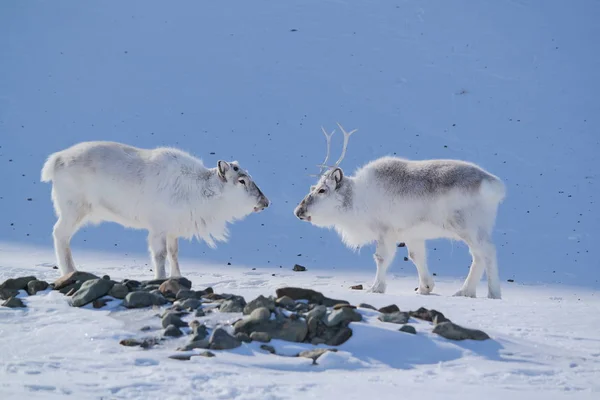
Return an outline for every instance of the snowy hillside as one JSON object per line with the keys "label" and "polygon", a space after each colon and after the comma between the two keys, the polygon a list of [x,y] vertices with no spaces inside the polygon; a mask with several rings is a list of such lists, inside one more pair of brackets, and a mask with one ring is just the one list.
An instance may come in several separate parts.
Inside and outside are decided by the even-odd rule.
{"label": "snowy hillside", "polygon": [[[35,274],[51,282],[54,278],[51,230],[55,221],[49,186],[40,182],[40,170],[48,154],[84,140],[114,140],[141,147],[175,146],[199,156],[211,168],[221,159],[240,161],[273,203],[268,210],[231,226],[231,240],[214,250],[199,242],[180,242],[181,269],[198,286],[213,285],[222,292],[241,290],[248,295],[269,294],[280,284],[303,284],[381,306],[391,303],[452,309],[466,321],[505,340],[502,345],[544,367],[534,372],[516,363],[507,375],[487,362],[471,368],[468,354],[451,374],[437,373],[435,356],[397,382],[410,382],[413,392],[433,378],[445,396],[468,383],[472,396],[488,384],[508,390],[534,388],[554,394],[591,389],[588,378],[599,371],[598,362],[571,360],[590,350],[600,339],[597,333],[598,293],[600,277],[600,209],[598,205],[600,106],[600,54],[598,50],[600,3],[590,0],[576,2],[512,0],[452,1],[343,1],[323,0],[293,1],[162,2],[137,0],[125,2],[0,2],[0,282],[20,274]],[[348,291],[349,284],[369,285],[374,277],[373,246],[355,253],[345,248],[335,233],[300,222],[291,211],[307,192],[325,154],[325,140],[319,128],[334,129],[338,121],[353,134],[342,166],[347,174],[376,157],[393,154],[411,159],[456,158],[475,162],[506,181],[508,195],[500,208],[495,233],[505,304],[450,298],[467,274],[471,259],[464,244],[441,241],[428,242],[430,268],[437,276],[436,296],[414,296],[417,272],[400,248],[390,270],[388,291],[384,298]],[[106,224],[82,229],[72,240],[74,260],[82,269],[123,279],[131,267],[137,278],[151,279],[145,232]],[[328,397],[336,390],[322,381],[340,379],[340,375],[319,376],[313,388],[279,372],[289,392],[256,391],[255,398],[286,398],[296,389]],[[0,315],[0,335],[18,344],[30,337],[7,328],[18,320],[3,311]],[[381,360],[387,367],[384,394],[394,394],[397,372],[388,360]],[[30,323],[40,322],[61,307],[45,310],[40,296]],[[582,379],[569,386],[569,365],[583,365]],[[545,321],[561,318],[557,333],[545,334]],[[209,398],[243,397],[240,393],[214,390]],[[298,262],[309,269],[300,277],[289,270]],[[341,134],[334,135],[333,159],[341,149]],[[558,335],[563,350],[538,348],[552,344]],[[51,361],[38,361],[47,381]],[[114,396],[132,397],[146,392],[140,388]],[[144,367],[156,374],[165,367],[152,362]],[[219,373],[219,382],[228,383],[227,364]],[[451,384],[464,369],[473,376]],[[44,335],[55,337],[61,330],[52,325]],[[35,355],[11,351],[11,356],[35,359]],[[93,359],[76,364],[94,371]],[[18,374],[27,374],[27,368],[12,363]],[[119,373],[119,368],[107,369],[106,376]],[[11,394],[18,397],[20,389],[10,386]],[[41,343],[31,351],[48,351]],[[12,344],[3,340],[2,353]],[[562,383],[552,387],[557,373]],[[368,379],[379,380],[377,369]],[[149,393],[159,384],[147,383]],[[83,315],[70,309],[64,315]]]}

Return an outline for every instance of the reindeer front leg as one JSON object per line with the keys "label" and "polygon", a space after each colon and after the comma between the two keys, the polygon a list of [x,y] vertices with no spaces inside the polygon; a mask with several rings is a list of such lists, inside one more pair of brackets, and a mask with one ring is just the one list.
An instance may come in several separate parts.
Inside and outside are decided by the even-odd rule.
{"label": "reindeer front leg", "polygon": [[371,288],[367,290],[367,292],[374,293],[385,293],[386,287],[386,273],[388,268],[395,257],[396,249],[396,242],[392,236],[386,235],[388,236],[382,236],[377,242],[376,253],[375,251],[374,258],[376,263],[377,269],[375,280]]}

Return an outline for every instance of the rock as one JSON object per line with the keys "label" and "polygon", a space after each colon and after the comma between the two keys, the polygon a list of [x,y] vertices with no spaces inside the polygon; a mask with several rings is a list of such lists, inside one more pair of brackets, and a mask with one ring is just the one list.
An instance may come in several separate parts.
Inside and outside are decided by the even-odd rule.
{"label": "rock", "polygon": [[168,325],[163,334],[164,336],[169,337],[179,337],[183,335],[183,333],[177,326],[173,325]]}
{"label": "rock", "polygon": [[275,307],[275,301],[271,298],[267,298],[261,295],[255,299],[249,302],[243,309],[243,314],[248,315],[252,313],[256,309],[261,307],[265,307],[271,311],[274,311]]}
{"label": "rock", "polygon": [[382,313],[390,313],[399,312],[400,310],[397,305],[393,304],[386,306],[379,309],[378,311]]}
{"label": "rock", "polygon": [[296,304],[296,303],[293,299],[288,296],[285,296],[278,298],[275,302],[278,306],[286,308],[293,308]]}
{"label": "rock", "polygon": [[125,285],[128,289],[128,291],[136,291],[141,289],[141,282],[134,280],[124,279],[121,284]]}
{"label": "rock", "polygon": [[84,282],[81,287],[73,296],[71,305],[75,307],[80,307],[90,303],[99,298],[107,295],[110,290],[113,286],[114,282],[104,279],[92,279]]}
{"label": "rock", "polygon": [[325,342],[328,345],[333,346],[337,346],[342,344],[346,342],[351,337],[353,333],[351,329],[347,327],[343,327],[345,328],[340,329],[334,336]]}
{"label": "rock", "polygon": [[132,292],[128,293],[123,302],[123,306],[127,308],[139,308],[148,307],[154,305],[158,306],[166,304],[167,302],[165,298],[148,292],[139,291],[137,292]]}
{"label": "rock", "polygon": [[266,351],[267,351],[272,354],[276,354],[275,348],[273,346],[264,344],[260,346],[260,348]]}
{"label": "rock", "polygon": [[345,321],[350,322],[357,322],[362,320],[362,315],[357,312],[353,309],[344,307],[333,311],[327,315],[324,321],[326,326],[331,327],[336,326]]}
{"label": "rock", "polygon": [[198,299],[194,298],[189,298],[180,303],[180,306],[184,309],[191,310],[195,310],[200,308],[202,304],[202,301]]}
{"label": "rock", "polygon": [[81,285],[77,284],[76,287],[71,287],[70,289],[65,295],[69,297],[73,296],[79,289]]}
{"label": "rock", "polygon": [[177,350],[182,351],[187,351],[200,348],[201,349],[208,349],[210,346],[209,340],[205,339],[203,340],[197,341],[193,341],[184,346],[177,349]]}
{"label": "rock", "polygon": [[155,338],[147,338],[140,340],[139,340],[131,338],[129,339],[124,339],[120,341],[120,345],[131,347],[139,346],[145,349],[150,348],[154,346],[159,343],[160,340]]}
{"label": "rock", "polygon": [[347,308],[356,309],[357,307],[353,305],[347,304],[337,304],[333,306],[333,309],[336,310],[343,308]]}
{"label": "rock", "polygon": [[378,311],[375,307],[369,304],[365,303],[360,303],[358,306],[358,308],[364,308],[373,310]]}
{"label": "rock", "polygon": [[144,332],[152,330],[152,327],[150,326],[142,326],[144,327],[140,328],[141,329],[139,330]]}
{"label": "rock", "polygon": [[242,342],[246,343],[250,343],[251,341],[250,337],[245,333],[243,332],[239,332],[235,334],[235,337]]}
{"label": "rock", "polygon": [[306,289],[294,287],[285,287],[276,290],[276,294],[278,298],[285,296],[287,296],[294,300],[299,300],[303,299],[307,300],[311,303],[314,303],[327,306],[329,307],[334,305],[340,303],[348,304],[348,302],[343,300],[339,300],[331,299],[326,297],[321,293],[310,289]]}
{"label": "rock", "polygon": [[87,272],[79,271],[74,271],[65,275],[64,275],[58,279],[54,282],[54,290],[58,290],[62,292],[61,289],[62,289],[75,284],[79,284],[79,288],[83,282],[90,280],[96,279],[100,279],[99,277],[93,274]]}
{"label": "rock", "polygon": [[175,355],[170,355],[169,358],[172,359],[184,361],[190,360],[192,356],[196,356],[193,354],[173,354]]}
{"label": "rock", "polygon": [[15,297],[11,297],[3,303],[2,304],[3,307],[14,308],[26,308],[26,306],[20,298]]}
{"label": "rock", "polygon": [[299,319],[293,320],[289,318],[278,318],[274,320],[269,319],[256,321],[257,320],[252,320],[253,314],[260,312],[257,310],[265,310],[265,308],[261,308],[254,311],[251,315],[249,319],[237,321],[234,325],[235,333],[242,332],[249,334],[253,332],[265,332],[269,334],[272,339],[277,339],[295,342],[302,342],[305,338],[308,332],[308,327],[306,321]]}
{"label": "rock", "polygon": [[199,309],[197,311],[196,309],[195,316],[198,317],[202,317],[206,315],[204,311],[205,310]]}
{"label": "rock", "polygon": [[210,349],[219,350],[226,350],[236,348],[241,346],[241,341],[227,333],[223,328],[217,328],[213,330],[213,331],[209,339]]}
{"label": "rock", "polygon": [[147,286],[142,286],[141,289],[142,291],[149,292],[156,292],[162,296],[163,295],[162,292],[159,291],[160,285],[149,285]]}
{"label": "rock", "polygon": [[322,338],[318,337],[314,337],[310,342],[311,344],[316,345],[325,344],[326,340]]}
{"label": "rock", "polygon": [[434,309],[430,310],[422,307],[416,311],[412,311],[408,314],[412,317],[428,321],[435,323],[433,324],[449,321],[449,319],[445,317],[442,313]]}
{"label": "rock", "polygon": [[198,356],[200,356],[210,358],[215,357],[215,354],[209,351],[205,351],[203,352],[198,354]]}
{"label": "rock", "polygon": [[3,300],[7,300],[18,295],[19,294],[19,290],[15,289],[8,289],[4,288],[6,289],[0,289],[0,299]]}
{"label": "rock", "polygon": [[117,299],[124,299],[129,292],[130,291],[128,287],[128,286],[118,283],[113,285],[108,294],[113,297]]}
{"label": "rock", "polygon": [[335,352],[339,351],[337,349],[319,348],[320,349],[315,349],[303,351],[296,356],[301,357],[308,358],[312,359],[313,363],[313,364],[317,364],[316,361],[319,357],[328,352]]}
{"label": "rock", "polygon": [[307,311],[309,309],[309,305],[301,302],[297,302],[299,303],[295,303],[295,305],[293,308],[294,311],[303,312]]}
{"label": "rock", "polygon": [[481,341],[491,338],[486,333],[480,330],[465,328],[450,321],[447,321],[436,324],[433,330],[433,332],[447,339],[460,341],[468,339]]}
{"label": "rock", "polygon": [[101,298],[93,301],[92,304],[93,308],[98,309],[103,307],[111,300],[109,299]]}
{"label": "rock", "polygon": [[[159,289],[161,293],[165,296],[171,296],[175,297],[178,292],[182,289],[191,289],[192,284],[188,279],[181,277],[177,278],[171,278],[164,281],[160,284]],[[154,284],[154,281],[149,281],[146,286]]]}
{"label": "rock", "polygon": [[201,324],[197,321],[191,321],[193,322],[189,324],[192,330],[193,338],[192,336],[192,341],[197,341],[205,339],[208,335],[208,331],[205,325]]}
{"label": "rock", "polygon": [[167,312],[163,317],[161,322],[164,329],[165,328],[166,329],[169,325],[173,325],[179,328],[180,327],[187,327],[188,325],[187,323],[181,320],[180,316],[179,316],[175,313],[171,312]]}
{"label": "rock", "polygon": [[257,326],[261,323],[270,320],[271,312],[266,307],[262,307],[256,309],[251,313],[249,317],[237,321],[234,325],[235,332],[244,332],[249,334],[255,329],[253,328]]}
{"label": "rock", "polygon": [[255,332],[257,331],[250,333],[250,340],[266,343],[270,342],[271,338],[269,334],[265,332]]}
{"label": "rock", "polygon": [[417,332],[415,328],[411,325],[404,325],[398,330],[400,331],[412,334],[416,334]]}
{"label": "rock", "polygon": [[12,278],[7,280],[0,285],[0,289],[27,290],[27,286],[30,281],[36,280],[35,276],[25,276],[27,277]]}
{"label": "rock", "polygon": [[228,300],[225,300],[221,305],[219,309],[221,312],[226,313],[243,312],[246,303],[243,297],[239,296],[236,296]]}
{"label": "rock", "polygon": [[358,284],[358,285],[351,286],[350,288],[353,290],[363,290],[363,286],[362,284]]}
{"label": "rock", "polygon": [[324,317],[322,316],[325,316],[327,312],[327,308],[325,306],[321,305],[317,305],[317,306],[307,313],[306,313],[305,317],[308,319],[313,318],[320,319]]}
{"label": "rock", "polygon": [[399,324],[405,324],[408,322],[409,318],[409,314],[410,313],[397,311],[392,313],[387,313],[379,315],[378,319],[383,322]]}
{"label": "rock", "polygon": [[295,264],[293,268],[293,271],[297,272],[301,272],[306,271],[306,267],[303,266],[298,264]]}
{"label": "rock", "polygon": [[195,299],[199,299],[201,297],[197,295],[197,292],[189,289],[182,289],[177,292],[176,297],[177,300]]}
{"label": "rock", "polygon": [[32,280],[27,283],[27,292],[29,295],[33,295],[37,294],[37,292],[46,290],[49,286],[48,282],[44,281],[36,280]]}

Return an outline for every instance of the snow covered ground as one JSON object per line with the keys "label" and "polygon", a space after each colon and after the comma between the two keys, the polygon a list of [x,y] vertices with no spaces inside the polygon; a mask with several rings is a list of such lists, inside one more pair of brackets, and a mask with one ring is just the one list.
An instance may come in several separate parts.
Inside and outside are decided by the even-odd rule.
{"label": "snow covered ground", "polygon": [[[279,287],[290,285],[313,288],[333,297],[346,299],[354,303],[367,302],[379,307],[394,303],[405,311],[423,306],[438,309],[458,324],[484,330],[493,338],[484,342],[452,342],[432,334],[428,322],[417,323],[418,336],[397,332],[398,325],[379,323],[371,312],[364,314],[368,322],[351,323],[355,335],[339,348],[340,352],[325,354],[314,366],[308,359],[277,356],[266,353],[255,342],[234,350],[218,352],[215,358],[194,357],[189,362],[168,359],[187,338],[170,340],[164,347],[147,350],[119,346],[120,339],[140,336],[140,326],[161,324],[154,310],[123,310],[114,302],[112,311],[70,307],[62,294],[51,292],[25,298],[29,308],[25,311],[0,308],[0,335],[2,339],[2,357],[0,361],[0,390],[3,399],[32,398],[53,399],[69,395],[73,398],[260,399],[317,398],[381,399],[412,398],[491,398],[593,399],[600,393],[600,334],[600,300],[597,292],[574,287],[506,285],[503,301],[449,297],[460,281],[440,279],[438,296],[414,295],[415,277],[397,277],[391,281],[390,294],[379,295],[349,290],[348,286],[370,280],[371,274],[330,271],[325,275],[314,271],[293,272],[289,269],[209,266],[185,262],[186,270],[196,290],[211,285],[216,292],[242,294],[249,300],[260,294],[271,295]],[[3,263],[0,279],[31,274],[51,280],[57,273],[49,267],[53,258],[51,252],[2,246]],[[149,274],[134,257],[124,259],[98,254],[86,254],[82,259],[85,270],[101,274],[106,273],[115,279],[129,277],[143,279]],[[291,355],[311,346],[274,340],[272,344],[279,353]],[[240,314],[226,314],[228,318],[237,319]],[[35,265],[40,260],[49,264]]]}
{"label": "snow covered ground", "polygon": [[[323,0],[192,2],[131,1],[125,2],[0,2],[0,280],[31,273],[50,282],[58,277],[51,249],[51,231],[54,220],[49,186],[38,182],[46,155],[83,140],[116,140],[142,147],[174,145],[201,157],[211,167],[220,159],[240,161],[272,201],[272,207],[231,227],[231,240],[212,251],[200,243],[181,242],[182,271],[199,289],[208,286],[252,298],[286,284],[313,288],[334,297],[381,306],[395,302],[400,308],[435,307],[460,324],[489,332],[494,342],[455,344],[428,334],[425,325],[418,327],[424,334],[416,337],[355,326],[356,336],[315,367],[303,360],[265,355],[253,345],[227,354],[183,362],[168,359],[172,349],[144,351],[118,346],[118,341],[136,331],[152,315],[69,308],[64,297],[53,293],[26,298],[27,311],[0,309],[0,398],[108,398],[389,398],[425,396],[451,398],[594,398],[600,389],[600,303],[600,210],[598,203],[600,53],[595,50],[600,32],[600,2],[587,0],[571,3],[551,0],[363,1]],[[499,209],[496,236],[503,300],[450,298],[459,287],[471,263],[465,246],[447,241],[428,242],[430,269],[437,274],[435,296],[415,296],[416,270],[399,248],[384,296],[348,290],[350,284],[371,284],[375,271],[371,247],[355,253],[345,248],[335,234],[296,220],[291,211],[306,192],[326,151],[320,125],[331,131],[337,120],[348,130],[357,128],[342,166],[348,172],[374,158],[391,153],[410,158],[458,158],[476,162],[506,181],[509,196]],[[107,224],[83,229],[73,239],[74,258],[80,269],[119,278],[150,278],[144,233]],[[307,273],[292,273],[294,262],[308,267]],[[334,159],[342,144],[339,133],[334,138]],[[487,293],[483,281],[478,295]]]}

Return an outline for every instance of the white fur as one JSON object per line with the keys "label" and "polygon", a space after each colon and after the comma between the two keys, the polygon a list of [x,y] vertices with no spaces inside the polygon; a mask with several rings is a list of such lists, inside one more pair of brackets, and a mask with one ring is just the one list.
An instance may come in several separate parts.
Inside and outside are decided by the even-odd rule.
{"label": "white fur", "polygon": [[[496,252],[491,237],[498,206],[505,196],[505,187],[501,180],[473,164],[454,160],[435,160],[411,161],[393,157],[383,157],[358,169],[354,176],[342,176],[341,172],[334,168],[325,174],[294,211],[298,217],[320,227],[335,229],[345,244],[354,250],[376,241],[377,247],[374,257],[377,267],[375,282],[368,291],[382,293],[386,290],[386,271],[394,258],[398,242],[404,242],[408,249],[410,258],[417,267],[419,278],[418,293],[427,294],[434,289],[434,281],[427,268],[425,241],[429,239],[445,238],[465,241],[474,259],[469,274],[457,295],[476,297],[476,286],[486,268],[488,279],[488,297],[501,299],[501,292],[496,259]],[[425,174],[436,161],[463,168],[467,173],[482,174],[485,178],[478,189],[470,190],[458,185],[427,195],[423,195],[421,181],[402,178],[402,174],[395,174],[390,172],[390,165],[405,165],[408,171],[415,171]],[[436,182],[435,173],[431,172],[427,182]],[[338,180],[342,183],[341,188],[336,188]],[[457,215],[462,217],[457,225]],[[382,179],[381,173],[388,174]],[[318,192],[324,189],[324,194]]]}
{"label": "white fur", "polygon": [[228,236],[227,224],[244,217],[252,212],[258,201],[248,194],[244,187],[236,182],[232,166],[238,166],[236,162],[223,164],[228,170],[221,179],[217,168],[207,169],[200,160],[182,151],[171,148],[144,149],[113,142],[83,142],[49,156],[42,170],[41,177],[43,182],[53,181],[52,198],[58,219],[53,231],[55,249],[59,268],[63,275],[75,270],[70,248],[70,239],[80,227],[87,223],[97,224],[103,221],[115,222],[125,227],[149,230],[148,242],[153,261],[156,278],[165,278],[165,259],[168,253],[172,276],[181,276],[178,263],[178,237],[203,239],[212,249],[216,246],[215,241],[226,241]]}

